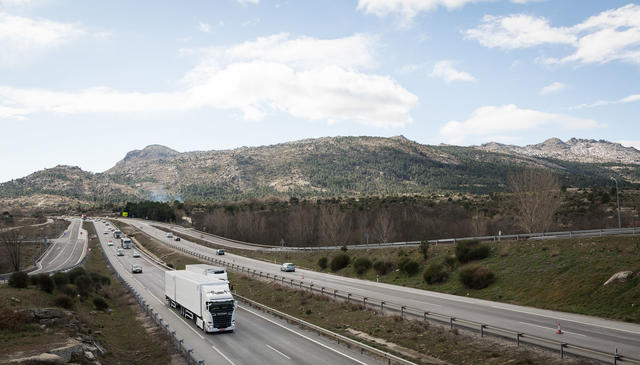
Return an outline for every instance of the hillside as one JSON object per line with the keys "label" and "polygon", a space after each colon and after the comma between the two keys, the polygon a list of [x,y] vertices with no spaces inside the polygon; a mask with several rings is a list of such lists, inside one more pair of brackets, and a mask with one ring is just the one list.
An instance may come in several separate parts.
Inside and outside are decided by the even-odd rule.
{"label": "hillside", "polygon": [[[60,166],[40,171],[23,178],[0,184],[0,199],[13,199],[41,194],[73,198],[85,201],[119,201],[141,199],[164,200],[183,199],[195,201],[237,199],[270,196],[343,196],[403,194],[445,192],[487,193],[504,189],[506,178],[514,169],[525,165],[552,169],[561,176],[565,185],[582,187],[596,184],[607,185],[611,176],[616,176],[623,185],[640,182],[640,152],[604,141],[571,140],[566,143],[556,140],[533,146],[521,147],[489,144],[479,147],[437,146],[423,145],[400,136],[391,138],[373,137],[331,137],[303,140],[259,147],[243,147],[231,150],[186,152],[182,153],[163,146],[152,145],[140,150],[131,151],[111,169],[99,174],[88,173],[76,167]],[[575,158],[580,152],[598,162]],[[615,162],[612,156],[624,156]],[[573,154],[561,153],[568,148]],[[588,143],[590,147],[577,148]]]}

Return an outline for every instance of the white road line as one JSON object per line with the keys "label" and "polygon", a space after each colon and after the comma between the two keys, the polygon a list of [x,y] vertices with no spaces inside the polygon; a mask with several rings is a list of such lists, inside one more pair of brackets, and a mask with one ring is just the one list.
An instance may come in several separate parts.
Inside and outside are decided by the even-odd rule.
{"label": "white road line", "polygon": [[212,345],[211,348],[214,350],[228,362],[232,365],[234,365],[236,364],[232,361],[217,348],[216,347]]}
{"label": "white road line", "polygon": [[291,360],[291,358],[285,354],[279,351],[273,347],[267,344],[265,344],[265,346],[282,356],[289,360]]}
{"label": "white road line", "polygon": [[[540,328],[546,329],[551,331],[555,331],[558,329],[556,328],[543,326],[530,323],[526,322],[519,321],[519,323]],[[564,333],[585,337],[589,337],[586,335],[582,334],[568,331],[562,330],[563,334]]]}
{"label": "white road line", "polygon": [[242,309],[273,324],[295,334],[296,335],[316,344],[338,354],[347,358],[359,364],[368,365],[367,364],[359,360],[337,350],[333,348],[311,338],[278,323],[266,317],[248,309],[240,306],[238,308]]}
{"label": "white road line", "polygon": [[548,315],[535,313],[527,311],[511,309],[509,308],[505,308],[501,306],[490,306],[493,308],[521,313],[538,316],[548,318],[553,318],[557,320],[571,322],[589,326],[597,327],[617,331],[625,332],[637,335],[640,335],[640,332],[611,327],[587,322],[582,322],[566,318],[558,317],[552,317]]}

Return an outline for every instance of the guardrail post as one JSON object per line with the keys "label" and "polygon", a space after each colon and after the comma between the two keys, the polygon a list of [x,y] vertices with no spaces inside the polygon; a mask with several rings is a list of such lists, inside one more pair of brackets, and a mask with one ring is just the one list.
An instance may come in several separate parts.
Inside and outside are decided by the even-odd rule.
{"label": "guardrail post", "polygon": [[453,329],[453,323],[455,319],[455,317],[450,317],[450,328]]}
{"label": "guardrail post", "polygon": [[482,324],[480,325],[480,329],[481,337],[485,336],[484,335],[484,329],[488,326],[484,324]]}
{"label": "guardrail post", "polygon": [[562,343],[560,344],[561,358],[564,358],[564,349],[567,345],[566,343]]}
{"label": "guardrail post", "polygon": [[178,352],[181,353],[182,351],[182,346],[184,342],[184,339],[180,339],[178,342]]}
{"label": "guardrail post", "polygon": [[367,297],[363,297],[363,305],[366,310],[366,302],[368,298]]}
{"label": "guardrail post", "polygon": [[618,361],[619,359],[620,361],[620,355],[618,353],[617,347],[615,350],[614,357],[614,365],[617,365]]}
{"label": "guardrail post", "polygon": [[520,342],[520,338],[522,335],[522,333],[518,333],[516,334],[517,346],[519,346]]}
{"label": "guardrail post", "polygon": [[169,324],[167,324],[165,325],[166,333],[169,333]]}
{"label": "guardrail post", "polygon": [[350,298],[352,294],[351,293],[347,293],[347,302],[351,301],[350,300]]}
{"label": "guardrail post", "polygon": [[190,362],[191,358],[191,352],[193,352],[193,349],[188,349],[187,352],[187,365],[190,365],[191,361]]}
{"label": "guardrail post", "polygon": [[334,290],[334,298],[337,298],[337,291],[339,290]]}
{"label": "guardrail post", "polygon": [[401,316],[404,320],[404,311],[406,310],[406,306],[401,306]]}
{"label": "guardrail post", "polygon": [[173,342],[172,339],[175,338],[176,331],[174,330],[175,331],[171,331],[170,334],[170,341]]}
{"label": "guardrail post", "polygon": [[326,288],[322,287],[321,288],[321,294],[324,295],[324,289]]}

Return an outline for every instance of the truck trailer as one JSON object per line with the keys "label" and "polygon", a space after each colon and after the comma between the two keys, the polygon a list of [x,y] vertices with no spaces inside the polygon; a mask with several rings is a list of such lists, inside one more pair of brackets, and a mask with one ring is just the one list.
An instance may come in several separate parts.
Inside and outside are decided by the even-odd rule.
{"label": "truck trailer", "polygon": [[206,264],[191,264],[189,265],[185,265],[185,270],[198,273],[202,275],[208,276],[213,278],[217,278],[224,281],[228,281],[227,272],[225,268]]}
{"label": "truck trailer", "polygon": [[131,247],[131,239],[127,237],[122,237],[121,240],[121,244],[122,248],[126,249],[130,249]]}
{"label": "truck trailer", "polygon": [[229,332],[235,330],[235,313],[237,305],[229,289],[228,283],[217,278],[203,275],[185,270],[177,270],[173,271],[165,271],[165,298],[169,307],[178,309],[183,316],[194,321],[205,333],[216,332]]}

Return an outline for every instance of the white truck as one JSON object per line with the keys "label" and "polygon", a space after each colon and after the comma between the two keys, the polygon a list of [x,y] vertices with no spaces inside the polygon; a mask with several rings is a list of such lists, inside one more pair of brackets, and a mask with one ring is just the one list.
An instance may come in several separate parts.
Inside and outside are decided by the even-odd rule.
{"label": "white truck", "polygon": [[130,249],[131,247],[131,239],[127,237],[122,237],[121,240],[121,244],[122,248],[126,249]]}
{"label": "white truck", "polygon": [[229,332],[235,330],[235,313],[237,304],[232,295],[227,282],[211,277],[185,270],[176,270],[174,271],[165,271],[165,298],[169,307],[179,309],[183,316],[194,321],[205,333],[214,332]]}
{"label": "white truck", "polygon": [[202,275],[208,276],[213,278],[217,278],[224,281],[228,282],[227,272],[225,268],[221,267],[214,266],[206,264],[191,264],[189,265],[185,265],[185,270],[198,273]]}

